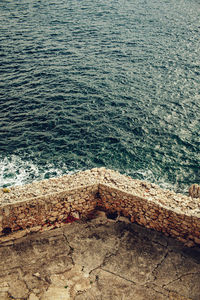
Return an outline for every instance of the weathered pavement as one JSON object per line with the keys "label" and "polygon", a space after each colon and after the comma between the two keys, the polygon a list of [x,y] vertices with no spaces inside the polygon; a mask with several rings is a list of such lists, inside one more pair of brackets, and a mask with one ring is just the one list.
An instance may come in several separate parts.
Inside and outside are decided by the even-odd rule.
{"label": "weathered pavement", "polygon": [[135,224],[131,224],[123,220],[115,221],[102,217],[86,222],[76,222],[47,232],[30,234],[27,236],[14,241],[0,244],[0,300],[12,299],[35,300],[67,300],[71,299],[78,300],[140,300],[189,299],[200,300],[200,248],[186,248],[180,243],[164,236],[152,230],[148,230]]}

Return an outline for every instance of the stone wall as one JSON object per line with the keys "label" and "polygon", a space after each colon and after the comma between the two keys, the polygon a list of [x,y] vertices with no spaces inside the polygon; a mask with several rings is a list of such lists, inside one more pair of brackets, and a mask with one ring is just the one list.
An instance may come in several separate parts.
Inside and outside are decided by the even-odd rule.
{"label": "stone wall", "polygon": [[174,237],[186,244],[187,246],[200,245],[200,198],[194,198],[159,188],[157,185],[134,179],[114,171],[103,168],[89,170],[72,175],[68,175],[58,178],[41,181],[19,187],[15,187],[0,190],[0,241],[16,237],[17,232],[21,234],[26,234],[33,231],[48,230],[62,225],[88,216],[98,208],[110,213],[116,213],[128,217],[131,221],[139,224],[162,232],[166,235]]}
{"label": "stone wall", "polygon": [[1,234],[7,234],[15,231],[20,230],[34,231],[39,229],[43,230],[46,229],[50,229],[56,226],[57,227],[63,223],[66,223],[69,216],[75,219],[79,219],[80,217],[87,216],[90,212],[95,210],[97,198],[98,189],[98,185],[88,185],[84,187],[78,187],[75,189],[44,195],[18,202],[11,203],[6,205],[3,205],[0,211],[1,217],[0,230],[1,228]]}
{"label": "stone wall", "polygon": [[189,246],[192,246],[195,241],[196,244],[200,244],[200,218],[196,216],[190,216],[178,211],[161,206],[157,204],[152,201],[146,201],[146,199],[124,192],[106,185],[100,184],[99,187],[99,192],[101,196],[102,202],[102,208],[108,211],[114,212],[116,211],[120,214],[126,216],[130,218],[131,222],[135,222],[148,228],[151,228],[164,233],[165,235],[174,237],[183,242]]}

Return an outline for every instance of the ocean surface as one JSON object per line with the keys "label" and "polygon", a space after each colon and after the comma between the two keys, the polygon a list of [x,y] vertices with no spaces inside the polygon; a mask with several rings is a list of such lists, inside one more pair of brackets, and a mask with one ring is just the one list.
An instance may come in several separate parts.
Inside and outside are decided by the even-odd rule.
{"label": "ocean surface", "polygon": [[90,168],[103,166],[117,170],[135,178],[148,180],[156,183],[163,187],[172,189],[185,193],[191,183],[200,183],[200,2],[196,0],[148,0],[37,0],[1,0],[0,5],[0,187],[26,183],[36,180],[58,176]]}

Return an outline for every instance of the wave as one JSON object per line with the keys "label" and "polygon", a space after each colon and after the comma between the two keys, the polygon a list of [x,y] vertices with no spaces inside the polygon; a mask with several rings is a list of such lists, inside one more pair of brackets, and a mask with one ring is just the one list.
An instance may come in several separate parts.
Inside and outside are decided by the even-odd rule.
{"label": "wave", "polygon": [[[72,174],[82,170],[81,169],[69,170],[65,164],[61,164],[57,163],[57,167],[52,163],[48,163],[44,166],[38,165],[30,159],[26,159],[21,157],[17,155],[12,155],[5,157],[0,157],[0,187],[7,187],[11,186],[22,185],[36,181],[52,178],[59,177],[65,174]],[[167,181],[167,178],[162,177],[157,178],[154,172],[150,170],[139,169],[135,171],[131,169],[132,170],[125,170],[125,175],[130,176],[135,179],[139,179],[158,184],[161,188],[165,189],[174,190],[183,193],[187,193],[188,187],[182,187],[178,184],[173,184]]]}
{"label": "wave", "polygon": [[64,174],[69,174],[73,172],[68,171],[65,165],[62,166],[62,168],[56,167],[52,164],[48,163],[45,167],[43,166],[39,166],[31,160],[24,159],[16,155],[12,155],[7,157],[0,157],[0,187],[5,187],[17,185],[21,185],[32,182],[32,181],[45,179],[62,176]]}

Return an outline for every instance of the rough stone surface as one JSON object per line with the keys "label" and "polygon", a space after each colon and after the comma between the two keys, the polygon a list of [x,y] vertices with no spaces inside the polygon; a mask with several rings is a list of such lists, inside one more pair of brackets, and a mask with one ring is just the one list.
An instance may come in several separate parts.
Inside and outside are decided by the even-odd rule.
{"label": "rough stone surface", "polygon": [[200,245],[200,199],[197,194],[196,184],[192,189],[193,194],[196,198],[161,189],[157,185],[142,181],[133,179],[114,171],[103,168],[89,170],[75,174],[47,180],[45,180],[20,187],[13,187],[9,189],[0,189],[0,242],[4,242],[7,240],[13,240],[28,233],[49,230],[63,226],[65,223],[69,223],[76,219],[83,219],[100,207],[108,213],[113,213],[130,218],[130,222],[135,222],[146,227],[160,231],[167,236],[172,236],[179,240],[189,247],[196,245]]}
{"label": "rough stone surface", "polygon": [[196,184],[193,184],[189,189],[189,195],[193,198],[200,198],[200,185]]}
{"label": "rough stone surface", "polygon": [[151,229],[147,229],[137,224],[132,224],[124,218],[119,217],[115,220],[106,218],[105,213],[98,213],[94,219],[86,221],[78,221],[53,230],[41,233],[33,233],[18,239],[0,244],[0,300],[7,300],[16,299],[27,300],[131,300],[144,300],[148,299],[159,300],[169,299],[174,300],[200,300],[200,247],[187,248],[181,243],[163,235]]}

